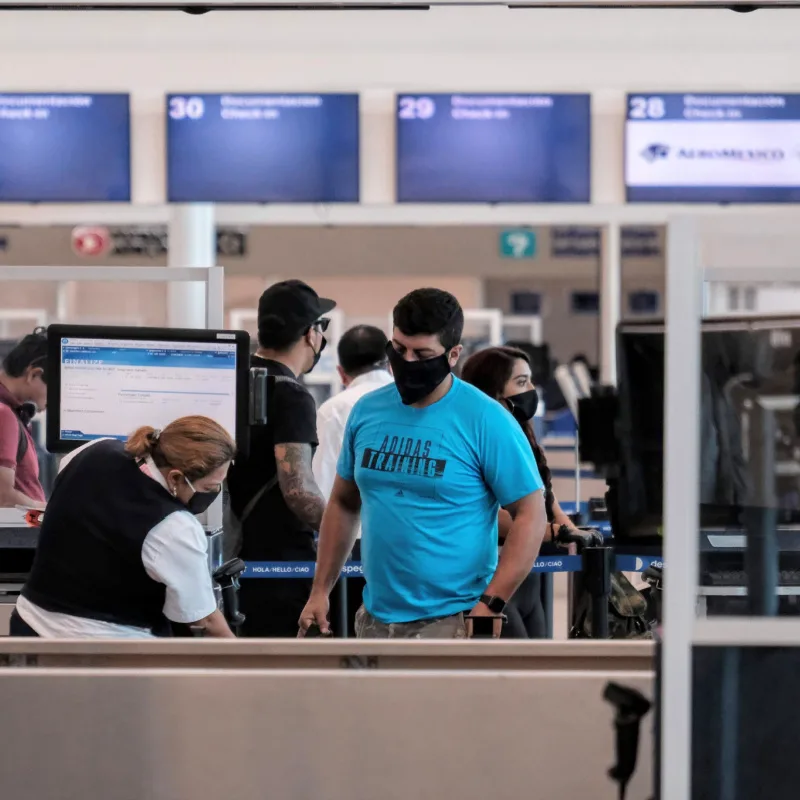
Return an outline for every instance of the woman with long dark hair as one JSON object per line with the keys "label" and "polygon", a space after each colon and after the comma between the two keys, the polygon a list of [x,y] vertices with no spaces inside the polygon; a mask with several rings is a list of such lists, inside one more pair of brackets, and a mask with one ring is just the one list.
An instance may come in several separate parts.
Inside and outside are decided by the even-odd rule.
{"label": "woman with long dark hair", "polygon": [[[463,366],[461,378],[505,405],[520,424],[532,448],[538,468],[545,486],[545,501],[547,524],[544,541],[553,541],[562,525],[575,530],[574,524],[561,508],[552,490],[552,478],[545,454],[534,433],[533,420],[538,402],[538,396],[531,379],[531,368],[528,355],[524,351],[511,347],[490,347],[473,354]],[[546,624],[542,598],[541,575],[531,572],[507,605],[508,624],[504,626],[503,638],[541,638],[545,636]],[[501,546],[511,522],[510,515],[501,509],[498,523]]]}

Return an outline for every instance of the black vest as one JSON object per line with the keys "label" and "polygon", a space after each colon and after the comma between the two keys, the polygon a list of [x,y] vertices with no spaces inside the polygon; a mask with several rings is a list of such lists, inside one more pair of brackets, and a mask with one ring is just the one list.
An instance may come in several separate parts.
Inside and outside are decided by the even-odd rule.
{"label": "black vest", "polygon": [[148,577],[142,562],[142,546],[149,531],[172,513],[187,508],[159,484],[140,470],[134,458],[127,454],[122,443],[110,440],[97,442],[75,457],[58,477],[45,513],[31,575],[22,592],[23,596],[47,611],[150,629],[158,635],[169,635],[167,622],[163,614],[166,587]]}

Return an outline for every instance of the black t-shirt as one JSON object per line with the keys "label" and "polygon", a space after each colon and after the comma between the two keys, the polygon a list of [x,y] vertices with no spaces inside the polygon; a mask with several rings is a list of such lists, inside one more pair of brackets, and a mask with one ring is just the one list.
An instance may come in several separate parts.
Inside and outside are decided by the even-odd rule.
{"label": "black t-shirt", "polygon": [[[275,444],[306,443],[315,448],[318,443],[316,429],[316,407],[313,397],[302,384],[291,381],[280,381],[270,384],[267,409],[268,425],[250,427],[250,452],[246,458],[237,458],[229,473],[228,487],[232,509],[235,515],[240,517],[244,509],[260,489],[276,475]],[[261,499],[245,522],[241,557],[247,560],[315,560],[314,532],[309,526],[297,518],[285,503],[280,487],[276,484]],[[279,362],[253,355],[250,366],[268,369],[269,375],[294,377],[292,371]]]}

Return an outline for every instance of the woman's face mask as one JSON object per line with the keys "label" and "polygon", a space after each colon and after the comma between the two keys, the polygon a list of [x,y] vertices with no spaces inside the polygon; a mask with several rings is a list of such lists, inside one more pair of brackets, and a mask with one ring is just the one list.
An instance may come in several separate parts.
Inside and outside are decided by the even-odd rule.
{"label": "woman's face mask", "polygon": [[198,491],[187,478],[184,477],[185,482],[192,491],[192,494],[186,503],[187,508],[192,514],[197,515],[204,513],[221,494],[221,487],[213,491]]}
{"label": "woman's face mask", "polygon": [[507,397],[506,400],[510,405],[512,413],[519,422],[523,424],[528,422],[534,417],[537,409],[539,400],[537,390],[534,388],[524,392]]}

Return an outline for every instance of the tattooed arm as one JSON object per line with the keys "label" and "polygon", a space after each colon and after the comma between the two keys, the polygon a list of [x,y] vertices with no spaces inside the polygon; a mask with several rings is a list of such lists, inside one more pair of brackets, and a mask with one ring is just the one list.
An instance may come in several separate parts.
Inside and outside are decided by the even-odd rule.
{"label": "tattooed arm", "polygon": [[325,506],[325,501],[314,479],[312,469],[312,445],[303,443],[275,444],[274,450],[276,459],[278,480],[283,497],[288,507],[299,519],[307,524],[314,530],[319,530]]}

